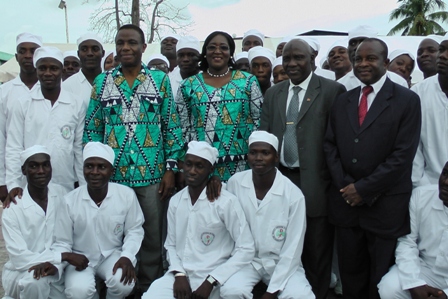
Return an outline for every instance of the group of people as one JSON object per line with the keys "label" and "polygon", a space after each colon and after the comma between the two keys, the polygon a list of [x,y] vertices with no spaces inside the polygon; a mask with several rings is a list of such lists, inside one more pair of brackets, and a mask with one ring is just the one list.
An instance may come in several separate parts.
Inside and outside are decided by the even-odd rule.
{"label": "group of people", "polygon": [[[41,37],[28,33],[18,34],[16,58],[20,67],[19,77],[0,86],[0,198],[4,203],[2,230],[10,259],[3,268],[2,282],[7,298],[99,298],[124,298],[132,294],[146,299],[251,298],[254,286],[264,283],[261,299],[327,298],[333,275],[342,283],[338,292],[348,299],[448,297],[448,257],[445,229],[448,225],[448,145],[446,138],[448,115],[448,35],[423,37],[415,56],[404,48],[391,51],[372,26],[359,26],[349,31],[348,38],[336,42],[318,67],[315,60],[321,48],[317,39],[299,36],[282,39],[275,52],[263,46],[265,36],[256,29],[245,32],[239,54],[232,36],[219,30],[210,34],[203,43],[191,36],[168,35],[161,40],[161,53],[151,56],[147,63],[141,62],[146,46],[143,30],[133,25],[123,25],[115,34],[116,51],[105,52],[100,36],[88,32],[77,39],[78,51],[68,53],[43,45]],[[411,87],[411,75],[416,61],[425,79]],[[106,289],[95,281],[104,281]]]}

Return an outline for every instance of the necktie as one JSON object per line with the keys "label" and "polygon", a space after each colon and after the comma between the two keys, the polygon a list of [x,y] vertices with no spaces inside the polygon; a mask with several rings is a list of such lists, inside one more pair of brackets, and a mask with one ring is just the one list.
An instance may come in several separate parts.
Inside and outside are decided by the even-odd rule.
{"label": "necktie", "polygon": [[284,159],[287,166],[291,167],[298,159],[298,149],[296,129],[298,120],[299,108],[299,99],[298,94],[302,88],[298,86],[293,86],[293,95],[290,101],[286,117],[286,128],[284,136]]}
{"label": "necktie", "polygon": [[362,94],[360,103],[358,109],[358,113],[359,125],[361,126],[364,120],[368,110],[367,97],[373,90],[373,87],[371,86],[366,86],[362,88]]}

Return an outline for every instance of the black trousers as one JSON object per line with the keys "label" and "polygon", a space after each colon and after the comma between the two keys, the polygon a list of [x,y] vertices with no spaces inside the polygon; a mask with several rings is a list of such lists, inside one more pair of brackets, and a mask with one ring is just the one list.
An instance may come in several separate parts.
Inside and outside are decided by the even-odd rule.
{"label": "black trousers", "polygon": [[336,234],[340,275],[343,289],[343,295],[344,299],[380,299],[377,286],[383,276],[387,273],[389,268],[394,264],[395,258],[395,250],[397,239],[386,239],[365,230],[359,227],[346,228],[340,227],[336,227]]}
{"label": "black trousers", "polygon": [[[317,299],[325,299],[328,294],[331,277],[334,237],[334,226],[328,222],[328,217],[324,216],[325,217],[307,217],[307,225],[302,256],[302,261],[306,276]],[[291,170],[280,165],[278,169],[296,185],[301,189],[300,174],[300,170],[298,169]]]}

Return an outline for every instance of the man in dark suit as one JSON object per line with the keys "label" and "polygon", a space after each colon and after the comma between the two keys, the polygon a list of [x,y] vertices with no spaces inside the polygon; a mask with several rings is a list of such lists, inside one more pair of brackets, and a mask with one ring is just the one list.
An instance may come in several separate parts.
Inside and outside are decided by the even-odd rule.
{"label": "man in dark suit", "polygon": [[307,223],[302,260],[306,275],[317,298],[322,299],[326,298],[330,281],[334,228],[328,221],[327,212],[327,192],[331,183],[329,171],[326,164],[323,148],[323,143],[330,109],[337,96],[345,92],[345,88],[340,84],[314,74],[311,67],[314,56],[309,45],[300,39],[293,39],[284,46],[283,53],[283,67],[290,79],[277,84],[267,90],[263,105],[260,128],[276,135],[279,141],[280,164],[278,169],[302,190],[306,201]]}
{"label": "man in dark suit", "polygon": [[336,238],[344,298],[379,298],[377,285],[390,266],[394,263],[394,254],[397,238],[410,232],[408,205],[412,189],[411,175],[412,163],[419,142],[421,121],[420,99],[417,94],[392,82],[386,75],[387,59],[387,46],[383,41],[373,38],[364,40],[356,51],[354,69],[355,76],[362,82],[361,86],[339,96],[332,107],[324,147],[333,182],[330,192],[329,212],[330,220],[336,227]]}

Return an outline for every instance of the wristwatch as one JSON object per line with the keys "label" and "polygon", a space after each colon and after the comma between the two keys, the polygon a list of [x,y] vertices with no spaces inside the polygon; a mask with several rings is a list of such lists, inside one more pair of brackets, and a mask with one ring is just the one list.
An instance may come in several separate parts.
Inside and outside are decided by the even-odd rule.
{"label": "wristwatch", "polygon": [[213,277],[210,275],[208,275],[206,279],[212,286],[216,286],[218,285],[218,281]]}

